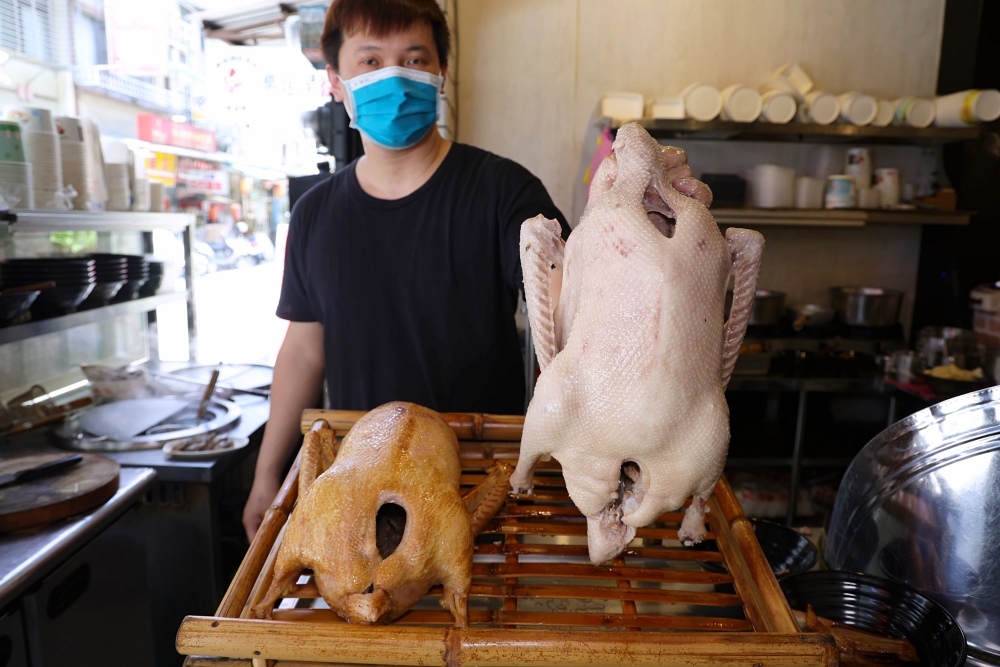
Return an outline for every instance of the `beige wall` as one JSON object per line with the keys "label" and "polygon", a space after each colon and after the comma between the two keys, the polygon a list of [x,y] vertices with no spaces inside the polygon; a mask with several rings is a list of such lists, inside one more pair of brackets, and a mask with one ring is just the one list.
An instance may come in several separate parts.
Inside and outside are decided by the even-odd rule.
{"label": "beige wall", "polygon": [[737,82],[756,84],[784,62],[799,62],[820,88],[836,92],[858,89],[891,99],[904,94],[931,95],[935,89],[945,0],[457,0],[458,139],[518,160],[543,180],[558,206],[568,215],[586,125],[603,92],[624,89],[650,95],[675,93],[693,81],[704,81],[721,87]]}
{"label": "beige wall", "polygon": [[[931,95],[935,92],[945,0],[457,0],[457,26],[458,139],[517,160],[542,179],[559,208],[574,222],[573,191],[587,125],[604,91],[634,90],[647,96],[675,93],[696,80],[721,87],[738,82],[757,84],[782,63],[799,62],[821,89],[838,92],[856,89],[890,99],[906,94]],[[827,301],[827,287],[837,284],[865,284],[906,290],[903,321],[908,324],[915,290],[920,228],[895,226],[860,229],[787,228],[761,227],[767,242],[760,286],[789,292],[790,302]],[[706,168],[744,173],[755,162],[785,161],[803,173],[837,173],[842,157],[822,166],[815,147],[734,142],[723,148],[685,141],[696,174]],[[916,170],[913,149],[876,149],[877,166],[898,166],[908,179]]]}

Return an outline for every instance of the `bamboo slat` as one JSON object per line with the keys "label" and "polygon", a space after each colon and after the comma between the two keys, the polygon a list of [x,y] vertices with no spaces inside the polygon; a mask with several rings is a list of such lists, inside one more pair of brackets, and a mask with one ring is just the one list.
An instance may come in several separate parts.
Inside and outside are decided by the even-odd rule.
{"label": "bamboo slat", "polygon": [[[585,522],[566,491],[559,464],[552,459],[537,466],[532,494],[508,494],[506,506],[486,525],[475,545],[468,628],[453,628],[453,615],[437,606],[440,587],[431,588],[425,601],[388,626],[350,626],[328,608],[310,608],[320,594],[314,583],[297,586],[288,597],[299,600],[294,608],[274,608],[271,621],[248,618],[268,587],[285,526],[296,499],[299,461],[293,466],[215,617],[187,617],[177,634],[177,649],[189,656],[186,667],[293,667],[385,665],[440,667],[596,666],[618,663],[637,667],[683,665],[836,665],[839,659],[831,636],[800,632],[729,485],[723,479],[709,500],[708,540],[715,540],[719,551],[682,548],[676,538],[682,512],[666,512],[654,523],[637,531],[637,539],[614,561],[596,566],[589,563]],[[463,494],[482,481],[495,460],[516,461],[522,418],[453,414],[444,416],[460,439]],[[322,418],[342,437],[363,413],[309,410],[301,419],[304,431]],[[724,563],[728,572],[704,571],[698,563]],[[733,585],[735,593],[717,587]]]}

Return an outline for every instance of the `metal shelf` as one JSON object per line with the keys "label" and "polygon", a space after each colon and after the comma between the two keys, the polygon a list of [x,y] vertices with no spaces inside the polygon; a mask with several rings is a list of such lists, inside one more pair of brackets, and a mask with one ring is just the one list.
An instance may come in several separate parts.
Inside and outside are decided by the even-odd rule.
{"label": "metal shelf", "polygon": [[[938,127],[916,128],[897,126],[880,127],[839,124],[822,125],[803,123],[774,124],[761,122],[743,123],[716,120],[705,122],[690,120],[641,119],[637,122],[656,138],[707,140],[775,141],[795,142],[924,145],[976,140],[982,135],[979,127],[963,128],[942,128]],[[624,123],[614,122],[611,128],[616,129]]]}
{"label": "metal shelf", "polygon": [[767,209],[744,207],[737,208],[713,208],[709,211],[720,225],[754,225],[852,227],[863,227],[870,224],[969,225],[974,211],[958,211],[950,212],[920,209],[906,211],[896,210],[832,209]]}
{"label": "metal shelf", "polygon": [[10,232],[92,231],[151,231],[157,229],[165,229],[173,231],[181,231],[195,223],[195,215],[186,213],[109,212],[40,210],[13,210],[17,218],[16,222],[6,223]]}
{"label": "metal shelf", "polygon": [[43,320],[29,322],[0,329],[0,345],[11,343],[46,334],[66,330],[85,325],[109,320],[122,315],[147,312],[169,303],[187,300],[188,291],[178,291],[101,307]]}

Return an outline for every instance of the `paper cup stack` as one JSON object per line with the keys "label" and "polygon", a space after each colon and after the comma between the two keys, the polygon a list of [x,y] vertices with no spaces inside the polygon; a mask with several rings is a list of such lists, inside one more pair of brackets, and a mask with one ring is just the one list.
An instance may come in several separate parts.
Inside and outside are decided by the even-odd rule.
{"label": "paper cup stack", "polygon": [[90,206],[89,187],[89,171],[86,150],[81,123],[79,119],[70,117],[60,117],[55,120],[60,137],[60,144],[63,181],[65,185],[72,185],[77,193],[73,200],[73,208],[79,210],[89,210]]}
{"label": "paper cup stack", "polygon": [[137,178],[134,180],[133,191],[133,200],[131,210],[138,212],[146,212],[150,211],[150,200],[151,196],[149,179],[143,178]]}
{"label": "paper cup stack", "polygon": [[129,168],[128,164],[105,163],[105,173],[107,182],[108,198],[106,209],[110,211],[128,211],[130,207],[129,176]]}
{"label": "paper cup stack", "polygon": [[26,161],[22,142],[20,125],[13,121],[1,121],[0,126],[0,193],[3,197],[7,206],[33,209],[33,188],[31,164]]}
{"label": "paper cup stack", "polygon": [[26,124],[22,122],[22,134],[26,156],[32,167],[34,202],[36,208],[45,209],[56,207],[56,198],[63,186],[60,141],[51,112],[45,109],[30,108]]}

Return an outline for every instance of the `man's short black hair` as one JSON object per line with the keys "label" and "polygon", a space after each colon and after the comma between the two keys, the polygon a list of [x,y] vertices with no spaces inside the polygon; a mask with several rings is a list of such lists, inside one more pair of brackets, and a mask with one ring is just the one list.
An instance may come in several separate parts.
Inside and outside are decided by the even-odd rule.
{"label": "man's short black hair", "polygon": [[443,68],[447,63],[450,44],[450,32],[444,15],[436,0],[335,0],[328,9],[321,41],[325,60],[335,70],[339,70],[339,50],[346,36],[361,31],[380,37],[408,28],[417,21],[426,21],[430,24],[440,64]]}

